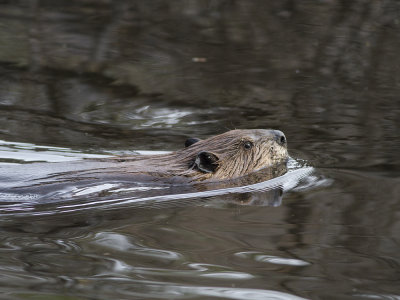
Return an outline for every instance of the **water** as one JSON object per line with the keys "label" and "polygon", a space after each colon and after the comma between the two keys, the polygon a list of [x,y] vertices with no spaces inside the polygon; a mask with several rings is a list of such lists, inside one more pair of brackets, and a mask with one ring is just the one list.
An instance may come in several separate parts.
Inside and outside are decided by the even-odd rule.
{"label": "water", "polygon": [[286,134],[293,163],[288,174],[258,186],[212,189],[199,194],[186,190],[145,189],[141,186],[134,190],[104,182],[97,189],[115,192],[105,198],[84,186],[77,192],[80,200],[55,203],[13,200],[0,202],[0,299],[384,299],[400,299],[399,223],[400,167],[399,153],[400,111],[399,29],[400,5],[397,1],[257,1],[153,2],[119,1],[31,1],[0,1],[0,169],[16,167],[11,177],[25,166],[27,172],[41,162],[79,163],[82,158],[147,151],[171,151],[181,147],[187,137],[203,138],[235,128],[276,128]]}

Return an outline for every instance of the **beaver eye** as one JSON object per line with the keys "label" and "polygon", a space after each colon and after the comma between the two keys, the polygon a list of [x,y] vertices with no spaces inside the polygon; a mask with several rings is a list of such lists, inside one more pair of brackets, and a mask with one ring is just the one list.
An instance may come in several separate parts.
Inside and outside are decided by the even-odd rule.
{"label": "beaver eye", "polygon": [[246,141],[244,144],[244,148],[247,150],[251,149],[253,147],[253,143],[249,141]]}

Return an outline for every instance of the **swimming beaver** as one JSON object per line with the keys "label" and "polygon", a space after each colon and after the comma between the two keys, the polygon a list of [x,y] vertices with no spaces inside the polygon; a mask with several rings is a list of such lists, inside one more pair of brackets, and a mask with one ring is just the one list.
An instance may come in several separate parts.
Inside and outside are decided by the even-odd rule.
{"label": "swimming beaver", "polygon": [[186,148],[168,154],[132,157],[122,157],[117,160],[124,163],[120,165],[128,173],[139,173],[157,177],[175,177],[173,176],[185,177],[192,181],[221,180],[238,178],[263,168],[276,165],[287,161],[288,157],[286,136],[280,131],[276,130],[255,129],[251,130],[232,130],[227,132],[204,140],[193,139],[188,139],[185,144]]}
{"label": "swimming beaver", "polygon": [[[94,187],[97,192],[97,187],[112,186],[133,188],[137,187],[137,183],[162,185],[163,187],[170,186],[169,192],[177,193],[190,192],[193,186],[198,191],[208,190],[212,188],[222,188],[264,181],[286,173],[286,163],[288,159],[286,138],[280,130],[233,130],[204,140],[188,139],[185,148],[171,153],[158,155],[144,155],[113,157],[101,159],[87,159],[82,161],[63,163],[38,163],[0,168],[0,197],[9,201],[16,201],[22,197],[35,197],[35,201],[62,201],[82,195],[86,200],[89,191]],[[147,193],[160,191],[151,189]],[[135,197],[139,192],[135,190]],[[162,194],[166,191],[161,189]]]}

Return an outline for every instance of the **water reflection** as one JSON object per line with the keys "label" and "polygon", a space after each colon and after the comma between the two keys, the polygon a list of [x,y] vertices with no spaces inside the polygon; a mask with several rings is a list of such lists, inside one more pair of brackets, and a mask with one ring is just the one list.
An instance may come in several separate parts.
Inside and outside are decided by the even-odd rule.
{"label": "water reflection", "polygon": [[[284,181],[265,186],[248,187],[225,194],[187,191],[170,191],[182,205],[163,206],[173,202],[160,186],[151,196],[147,187],[98,185],[97,189],[112,193],[103,206],[87,195],[84,185],[77,189],[81,201],[60,207],[45,203],[38,208],[34,194],[14,198],[0,206],[0,291],[7,299],[36,298],[85,298],[106,299],[159,298],[294,299],[298,297],[313,299],[371,299],[398,298],[399,264],[399,128],[399,20],[400,2],[395,0],[375,1],[258,1],[145,1],[39,0],[20,1],[2,0],[0,4],[0,139],[9,142],[0,144],[0,167],[10,170],[2,179],[1,184],[16,175],[24,175],[29,185],[29,162],[48,159],[72,161],[81,158],[82,153],[129,154],[134,150],[174,150],[188,137],[204,137],[235,128],[278,128],[288,136],[290,156],[310,162],[318,171],[300,175],[306,166],[298,167],[299,173],[287,173]],[[127,196],[133,192],[148,196],[146,206]],[[25,163],[20,174],[14,166]],[[225,205],[237,199],[239,204]],[[31,143],[28,147],[14,142]],[[37,145],[51,145],[47,149]]]}

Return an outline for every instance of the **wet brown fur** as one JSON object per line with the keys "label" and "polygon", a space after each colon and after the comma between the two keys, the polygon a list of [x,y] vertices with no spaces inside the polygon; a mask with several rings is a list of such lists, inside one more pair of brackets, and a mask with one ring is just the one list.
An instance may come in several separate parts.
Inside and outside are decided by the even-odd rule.
{"label": "wet brown fur", "polygon": [[[119,158],[123,162],[123,166],[128,173],[136,173],[146,174],[159,177],[167,177],[182,176],[187,178],[191,181],[220,180],[237,178],[251,173],[257,170],[267,167],[271,167],[287,160],[288,156],[286,141],[284,143],[280,142],[276,135],[284,135],[280,131],[260,129],[252,130],[232,130],[227,132],[198,142],[188,147],[168,154]],[[217,157],[216,166],[214,172],[203,172],[196,166],[195,162],[197,155],[201,152],[211,153]],[[245,142],[250,142],[252,146],[249,150],[245,148]]]}

